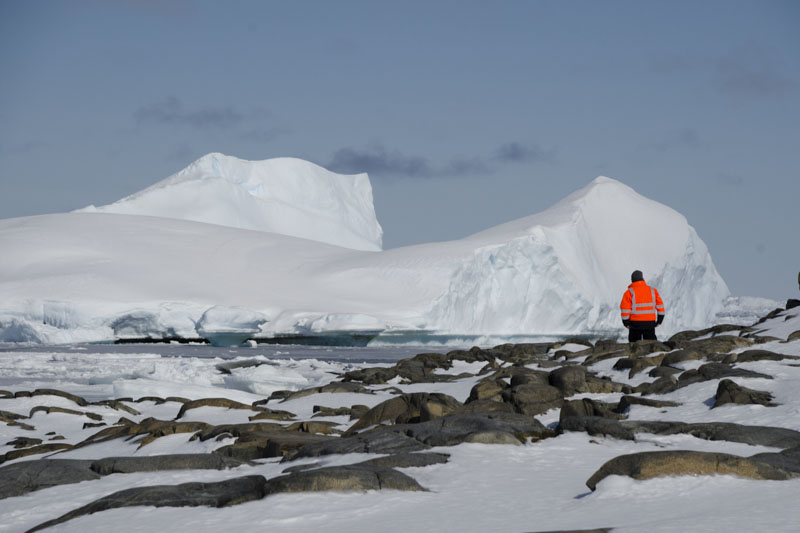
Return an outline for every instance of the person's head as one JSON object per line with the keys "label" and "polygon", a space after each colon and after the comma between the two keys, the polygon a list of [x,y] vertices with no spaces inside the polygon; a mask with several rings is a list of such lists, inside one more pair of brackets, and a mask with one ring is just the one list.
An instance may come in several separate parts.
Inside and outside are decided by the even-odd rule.
{"label": "person's head", "polygon": [[642,281],[644,280],[643,275],[643,273],[639,270],[635,270],[631,275],[631,282]]}

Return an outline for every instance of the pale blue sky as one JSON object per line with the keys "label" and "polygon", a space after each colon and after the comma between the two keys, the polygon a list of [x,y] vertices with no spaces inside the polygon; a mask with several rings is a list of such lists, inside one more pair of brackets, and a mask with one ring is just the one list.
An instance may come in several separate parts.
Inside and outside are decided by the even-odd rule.
{"label": "pale blue sky", "polygon": [[735,295],[798,297],[796,278],[800,265],[800,1],[525,1],[314,2],[66,1],[0,0],[0,218],[59,212],[112,202],[166,177],[207,152],[217,151],[251,160],[296,155],[340,172],[370,172],[386,248],[460,237],[541,210],[600,175],[610,176],[683,213],[708,245],[716,265]]}

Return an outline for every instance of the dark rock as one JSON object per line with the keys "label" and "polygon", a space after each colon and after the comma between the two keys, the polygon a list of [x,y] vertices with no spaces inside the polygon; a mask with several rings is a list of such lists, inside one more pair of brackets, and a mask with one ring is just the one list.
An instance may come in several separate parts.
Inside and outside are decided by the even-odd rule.
{"label": "dark rock", "polygon": [[535,384],[523,384],[503,391],[501,394],[504,402],[511,404],[518,413],[532,416],[545,413],[551,409],[560,408],[563,403],[562,393],[559,389],[549,385]]}
{"label": "dark rock", "polygon": [[506,344],[495,346],[492,351],[498,353],[498,357],[505,362],[510,363],[519,363],[526,364],[544,359],[546,359],[548,350],[550,349],[551,343],[522,343],[520,344]]}
{"label": "dark rock", "polygon": [[617,411],[623,413],[627,411],[631,405],[640,405],[657,408],[672,407],[676,407],[681,405],[680,403],[668,401],[662,401],[649,399],[636,396],[625,395],[621,399],[618,405]]}
{"label": "dark rock", "polygon": [[79,396],[69,393],[53,389],[35,389],[31,394],[31,396],[47,395],[63,397],[73,402],[82,407],[89,405],[89,403],[83,398]]}
{"label": "dark rock", "polygon": [[14,394],[10,391],[4,390],[0,390],[0,398],[13,398],[14,396]]}
{"label": "dark rock", "polygon": [[704,440],[737,442],[752,445],[766,446],[784,449],[800,446],[800,432],[791,429],[765,426],[748,426],[731,423],[716,422],[706,423],[690,423],[663,421],[628,421],[617,422],[634,433],[644,432],[663,435],[680,434],[687,434]]}
{"label": "dark rock", "polygon": [[154,396],[144,396],[134,401],[137,403],[139,403],[147,401],[151,401],[157,404],[158,405],[165,403],[166,403],[166,400],[162,398]]}
{"label": "dark rock", "polygon": [[352,411],[351,408],[345,407],[332,408],[318,405],[314,405],[312,410],[313,414],[312,417],[322,417],[345,416],[350,416]]}
{"label": "dark rock", "polygon": [[410,491],[420,491],[424,489],[411,477],[389,468],[367,463],[361,463],[352,465],[329,467],[295,472],[268,480],[266,495],[289,492],[344,491],[361,491],[386,489]]}
{"label": "dark rock", "polygon": [[623,426],[619,421],[612,419],[600,417],[567,417],[560,420],[557,430],[559,434],[568,431],[585,432],[593,436],[606,436],[622,440],[634,440],[635,438],[633,431]]}
{"label": "dark rock", "polygon": [[715,402],[712,408],[731,403],[736,404],[758,404],[770,407],[777,405],[772,402],[773,396],[768,392],[762,391],[758,391],[743,387],[728,379],[723,379],[719,384],[715,396]]}
{"label": "dark rock", "polygon": [[496,401],[503,401],[499,394],[504,390],[509,388],[508,384],[504,381],[500,379],[494,380],[485,380],[478,383],[472,388],[466,403],[487,399],[494,397]]}
{"label": "dark rock", "polygon": [[494,443],[505,444],[509,443],[518,444],[529,438],[537,440],[554,436],[553,432],[544,427],[539,421],[529,416],[518,414],[492,413],[490,414],[464,414],[452,415],[417,424],[409,424],[379,428],[383,431],[399,431],[429,446],[450,446],[466,442]]}
{"label": "dark rock", "polygon": [[789,342],[800,339],[800,330],[798,330],[793,332],[787,337],[787,341],[785,342]]}
{"label": "dark rock", "polygon": [[334,428],[339,425],[333,422],[313,421],[303,421],[292,424],[286,428],[289,431],[300,431],[305,433],[309,433],[329,435],[335,433]]}
{"label": "dark rock", "polygon": [[152,418],[148,418],[136,423],[124,418],[120,418],[116,425],[103,429],[79,443],[76,447],[80,447],[125,437],[132,438],[139,437],[138,443],[140,447],[145,445],[163,436],[179,433],[195,433],[213,427],[203,422],[189,422],[165,421]]}
{"label": "dark rock", "polygon": [[425,421],[440,417],[452,412],[459,408],[462,404],[450,396],[438,393],[413,393],[402,395],[382,402],[371,409],[366,413],[352,426],[343,435],[349,436],[361,429],[378,424],[387,422],[397,424],[419,421]]}
{"label": "dark rock", "polygon": [[740,334],[751,329],[747,326],[723,324],[721,325],[717,325],[703,330],[695,331],[693,330],[680,332],[673,335],[667,342],[678,344],[679,345],[700,337],[711,334],[716,335],[734,332]]}
{"label": "dark rock", "polygon": [[99,479],[100,475],[91,470],[91,460],[58,459],[43,459],[32,461],[22,461],[0,468],[0,499],[23,495],[32,491],[65,484],[77,483],[82,481]]}
{"label": "dark rock", "polygon": [[800,446],[790,448],[778,453],[762,453],[751,456],[750,459],[756,461],[763,462],[782,470],[796,474],[800,474]]}
{"label": "dark rock", "polygon": [[176,420],[182,418],[189,410],[201,407],[221,407],[230,409],[251,410],[259,410],[249,405],[226,398],[204,398],[202,399],[188,401],[183,404],[175,418]]}
{"label": "dark rock", "polygon": [[350,414],[350,420],[354,420],[359,419],[365,415],[370,409],[367,405],[356,404],[351,406],[350,409],[351,413]]}
{"label": "dark rock", "polygon": [[617,406],[586,398],[578,400],[565,401],[561,409],[560,416],[560,420],[569,417],[601,417],[615,419],[622,419],[624,416],[615,411]]}
{"label": "dark rock", "polygon": [[757,378],[772,379],[772,376],[739,368],[732,367],[719,363],[707,363],[697,369],[698,374],[705,380],[712,380],[727,377]]}
{"label": "dark rock", "polygon": [[78,411],[71,409],[53,406],[36,406],[31,409],[29,416],[29,418],[33,417],[34,413],[39,412],[44,412],[48,414],[53,413],[60,413],[81,416],[85,416],[96,421],[101,421],[104,417],[95,413]]}
{"label": "dark rock", "polygon": [[33,528],[29,532],[38,531],[67,521],[77,517],[111,509],[134,506],[174,507],[197,506],[222,507],[234,505],[263,498],[267,493],[267,481],[263,476],[253,475],[212,483],[200,483],[194,482],[175,485],[166,485],[139,487],[116,492]]}
{"label": "dark rock", "polygon": [[260,412],[247,418],[251,421],[260,420],[271,420],[286,421],[295,419],[296,415],[288,411],[282,410],[276,410],[260,407],[255,407]]}
{"label": "dark rock", "polygon": [[184,404],[190,402],[191,400],[186,398],[174,396],[172,396],[165,398],[166,403],[167,402],[171,402],[182,403]]}
{"label": "dark rock", "polygon": [[311,388],[293,392],[281,400],[284,402],[301,398],[315,394],[326,393],[352,393],[373,394],[373,392],[362,385],[357,383],[347,382],[333,382],[324,386]]}
{"label": "dark rock", "polygon": [[787,359],[798,360],[800,357],[796,356],[786,355],[764,350],[754,349],[756,350],[749,350],[739,353],[728,354],[721,362],[725,364],[741,363],[767,360],[772,361],[778,361]]}
{"label": "dark rock", "polygon": [[494,398],[472,401],[458,408],[453,414],[468,414],[491,413],[515,413],[517,412],[514,406],[510,403],[503,402],[501,397],[499,402]]}
{"label": "dark rock", "polygon": [[140,416],[142,414],[140,412],[126,405],[120,400],[116,399],[117,400],[106,400],[92,403],[92,405],[101,405],[109,407],[113,409],[118,410],[124,411],[132,415],[136,416]]}
{"label": "dark rock", "polygon": [[343,377],[343,381],[358,381],[368,385],[384,384],[398,376],[396,367],[391,367],[387,368],[383,367],[372,367],[346,372]]}
{"label": "dark rock", "polygon": [[33,455],[44,454],[64,450],[72,449],[74,445],[63,443],[48,443],[21,449],[14,450],[7,452],[3,455],[0,455],[0,464],[9,461]]}
{"label": "dark rock", "polygon": [[727,335],[722,335],[704,339],[691,341],[680,346],[687,349],[705,354],[715,353],[726,353],[738,348],[743,348],[751,346],[754,342],[752,339],[737,336]]}
{"label": "dark rock", "polygon": [[689,360],[699,360],[704,358],[706,354],[700,351],[692,349],[681,349],[664,354],[660,365],[667,366],[672,366],[678,363]]}
{"label": "dark rock", "polygon": [[552,371],[549,375],[549,384],[554,387],[560,390],[564,396],[570,396],[576,393],[585,391],[586,387],[586,368],[582,366],[565,366]]}
{"label": "dark rock", "polygon": [[361,453],[394,454],[418,451],[431,448],[417,440],[399,432],[389,431],[368,431],[349,437],[332,438],[319,442],[306,444],[284,456],[283,462],[301,458],[338,454]]}
{"label": "dark rock", "polygon": [[512,367],[508,367],[508,376],[510,379],[510,386],[512,387],[524,384],[536,384],[549,385],[549,372],[546,371],[530,369],[525,367]]}
{"label": "dark rock", "polygon": [[6,443],[6,445],[12,446],[16,449],[28,447],[38,445],[42,443],[42,439],[26,437],[18,437]]}
{"label": "dark rock", "polygon": [[667,366],[660,366],[652,369],[648,372],[648,376],[658,379],[660,378],[669,377],[682,372],[682,370],[675,368]]}
{"label": "dark rock", "polygon": [[420,453],[404,453],[391,455],[365,461],[360,464],[368,464],[388,468],[400,468],[423,467],[435,464],[442,464],[447,463],[450,454],[427,452]]}
{"label": "dark rock", "polygon": [[754,479],[767,480],[785,480],[795,476],[793,474],[765,463],[734,455],[721,453],[675,450],[677,451],[666,451],[643,452],[619,456],[607,462],[587,480],[586,484],[593,492],[601,480],[610,475],[621,475],[640,480],[663,476],[688,475],[706,475],[725,474]]}
{"label": "dark rock", "polygon": [[799,307],[800,307],[800,300],[796,299],[788,299],[786,303],[785,308],[787,311],[794,308]]}
{"label": "dark rock", "polygon": [[128,473],[194,469],[203,470],[220,470],[237,467],[251,463],[215,454],[172,454],[168,455],[121,457],[112,457],[91,461],[91,470],[103,476],[115,473]]}

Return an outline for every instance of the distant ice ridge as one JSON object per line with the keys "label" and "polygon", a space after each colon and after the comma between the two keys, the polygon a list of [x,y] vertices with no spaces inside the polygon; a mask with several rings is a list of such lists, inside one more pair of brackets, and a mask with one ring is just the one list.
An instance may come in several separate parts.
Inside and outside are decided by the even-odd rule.
{"label": "distant ice ridge", "polygon": [[200,158],[181,171],[141,191],[106,206],[90,206],[79,211],[144,215],[204,222],[244,229],[278,233],[360,250],[379,251],[382,247],[382,229],[375,215],[371,185],[367,174],[339,175],[306,161],[293,158],[278,158],[261,161],[248,161],[217,153],[213,153]]}
{"label": "distant ice ridge", "polygon": [[[706,247],[682,215],[613,179],[600,177],[545,211],[458,240],[372,252],[279,234],[180,220],[127,214],[75,213],[0,220],[0,245],[4,258],[0,265],[0,342],[59,342],[112,340],[121,337],[196,337],[212,330],[259,336],[340,333],[378,335],[377,342],[465,339],[539,338],[566,335],[618,337],[624,334],[617,306],[635,268],[643,271],[648,282],[660,289],[668,314],[658,333],[661,339],[679,330],[703,328],[716,322],[720,312],[747,314],[748,302],[730,303],[728,288],[717,271]],[[179,213],[187,199],[174,191],[172,182],[185,183],[179,174],[133,197],[133,204],[152,205],[148,191],[167,191],[164,201],[173,200]],[[237,211],[236,195],[225,197],[231,211]],[[194,200],[212,206],[214,202],[200,196]],[[213,156],[201,165],[213,165]]]}

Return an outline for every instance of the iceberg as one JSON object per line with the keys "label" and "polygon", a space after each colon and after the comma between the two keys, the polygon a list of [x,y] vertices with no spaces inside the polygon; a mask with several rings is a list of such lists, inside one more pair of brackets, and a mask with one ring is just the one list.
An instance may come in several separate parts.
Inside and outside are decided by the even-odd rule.
{"label": "iceberg", "polygon": [[382,246],[382,229],[375,215],[371,185],[367,174],[349,175],[336,174],[307,161],[294,158],[278,158],[261,161],[248,161],[216,152],[202,157],[179,172],[145,189],[111,204],[99,207],[89,206],[78,211],[90,212],[145,215],[203,222],[231,227],[284,234],[361,250],[379,251]]}
{"label": "iceberg", "polygon": [[[640,269],[665,299],[667,314],[658,336],[708,326],[730,301],[730,292],[713,264],[709,251],[683,215],[610,178],[599,177],[545,211],[461,239],[377,251],[381,229],[374,216],[368,178],[346,190],[365,196],[347,205],[344,192],[335,196],[337,223],[318,209],[331,189],[325,169],[313,170],[313,179],[281,200],[287,212],[304,213],[299,228],[317,226],[324,234],[314,239],[297,235],[298,231],[262,224],[256,229],[189,217],[192,204],[211,206],[219,213],[251,212],[251,194],[210,195],[198,168],[208,168],[209,182],[239,184],[273,200],[258,185],[272,163],[288,169],[285,160],[251,163],[215,154],[133,197],[96,210],[0,220],[0,247],[5,253],[0,268],[0,342],[36,342],[107,341],[139,335],[154,338],[211,336],[227,332],[243,338],[342,335],[392,342],[418,342],[433,339],[516,339],[571,335],[619,338],[623,333],[617,307],[633,270]],[[303,172],[319,168],[293,159],[291,165]],[[165,218],[156,205],[176,216]],[[332,242],[346,237],[348,244]]]}

